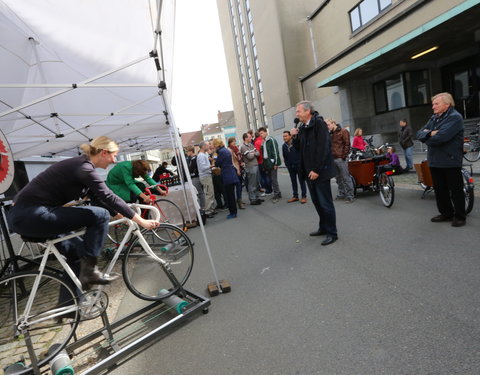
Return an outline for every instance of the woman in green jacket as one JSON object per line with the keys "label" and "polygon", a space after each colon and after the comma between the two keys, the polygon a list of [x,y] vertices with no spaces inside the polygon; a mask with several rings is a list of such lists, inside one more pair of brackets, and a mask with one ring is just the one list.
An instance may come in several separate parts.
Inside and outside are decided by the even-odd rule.
{"label": "woman in green jacket", "polygon": [[[134,178],[141,177],[144,179],[148,186],[152,186],[158,184],[148,175],[151,170],[148,162],[141,160],[135,160],[133,161],[126,161],[118,163],[108,173],[106,181],[107,186],[117,195],[128,203],[136,202],[139,196],[147,205],[150,201],[149,196],[144,193],[145,189],[145,185]],[[160,195],[166,195],[166,192],[160,186],[156,186],[156,189]]]}

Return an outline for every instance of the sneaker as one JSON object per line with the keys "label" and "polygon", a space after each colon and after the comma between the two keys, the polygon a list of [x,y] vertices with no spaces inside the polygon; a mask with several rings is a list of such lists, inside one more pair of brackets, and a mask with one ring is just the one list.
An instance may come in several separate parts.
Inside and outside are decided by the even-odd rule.
{"label": "sneaker", "polygon": [[278,203],[279,199],[275,197],[271,199],[272,203]]}
{"label": "sneaker", "polygon": [[345,199],[345,203],[353,203],[355,199],[355,198],[350,197]]}
{"label": "sneaker", "polygon": [[264,194],[265,196],[269,196],[273,194],[273,192],[265,192]]}
{"label": "sneaker", "polygon": [[335,200],[344,200],[347,198],[345,196],[337,195],[335,198]]}
{"label": "sneaker", "polygon": [[227,219],[232,219],[237,218],[237,214],[235,213],[236,214],[231,214],[227,215]]}
{"label": "sneaker", "polygon": [[260,192],[258,195],[261,197],[264,197],[266,194],[264,192]]}

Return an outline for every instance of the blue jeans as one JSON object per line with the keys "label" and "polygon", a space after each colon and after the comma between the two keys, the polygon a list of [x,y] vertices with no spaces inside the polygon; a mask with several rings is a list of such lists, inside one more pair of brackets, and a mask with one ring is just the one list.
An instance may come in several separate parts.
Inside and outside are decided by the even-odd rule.
{"label": "blue jeans", "polygon": [[406,168],[412,169],[413,167],[413,146],[404,149],[405,160],[406,162]]}
{"label": "blue jeans", "polygon": [[20,203],[13,206],[8,213],[7,218],[10,229],[17,233],[28,237],[39,238],[55,238],[60,236],[85,227],[86,231],[85,235],[81,238],[76,237],[61,243],[62,245],[58,247],[67,258],[72,259],[87,256],[99,256],[103,247],[105,238],[108,232],[108,225],[110,218],[110,214],[106,209],[94,206],[72,207],[52,207],[23,204]]}
{"label": "blue jeans", "polygon": [[313,181],[307,178],[307,183],[310,193],[312,202],[314,205],[319,217],[319,225],[318,230],[323,231],[332,236],[337,237],[336,216],[335,208],[333,202],[331,190],[330,180],[322,181],[315,180]]}
{"label": "blue jeans", "polygon": [[298,173],[298,167],[293,166],[295,167],[287,167],[291,181],[293,193],[293,197],[298,198],[298,188],[297,177],[300,184],[301,190],[301,196],[302,198],[306,198],[306,185],[305,180],[302,175]]}

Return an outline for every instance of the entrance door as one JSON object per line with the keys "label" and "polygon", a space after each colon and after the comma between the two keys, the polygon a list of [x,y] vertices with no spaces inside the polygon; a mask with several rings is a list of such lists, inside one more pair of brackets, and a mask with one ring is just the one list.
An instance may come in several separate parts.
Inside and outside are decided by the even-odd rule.
{"label": "entrance door", "polygon": [[458,62],[457,62],[442,69],[443,85],[448,92],[452,93],[455,101],[455,108],[462,114],[465,119],[476,117],[480,117],[480,70],[479,57],[477,56]]}

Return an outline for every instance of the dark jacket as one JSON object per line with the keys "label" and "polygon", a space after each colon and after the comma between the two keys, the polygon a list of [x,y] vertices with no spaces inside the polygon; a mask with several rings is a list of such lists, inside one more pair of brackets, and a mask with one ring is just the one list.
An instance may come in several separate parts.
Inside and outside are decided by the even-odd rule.
{"label": "dark jacket", "polygon": [[402,148],[406,149],[413,146],[413,135],[411,127],[408,125],[401,127],[399,133],[399,142]]}
{"label": "dark jacket", "polygon": [[114,216],[117,212],[131,219],[135,213],[123,200],[109,189],[101,177],[97,173],[93,164],[85,155],[62,160],[54,164],[38,175],[31,181],[18,193],[14,199],[16,204],[21,204],[37,206],[59,207],[74,200],[88,196],[92,199],[93,205],[104,207]]}
{"label": "dark jacket", "polygon": [[299,128],[299,132],[294,140],[294,144],[300,153],[300,164],[299,173],[302,173],[305,179],[308,179],[308,174],[312,171],[319,175],[318,180],[325,181],[333,178],[336,174],[333,158],[331,151],[331,144],[329,132],[326,124],[321,116],[315,115],[310,119],[309,125],[303,124]]}
{"label": "dark jacket", "polygon": [[[280,166],[281,162],[278,144],[275,138],[268,136],[264,141],[262,146],[265,151],[263,154],[263,160],[262,167],[266,170],[272,170],[276,166]],[[267,155],[269,157],[264,157]]]}
{"label": "dark jacket", "polygon": [[[416,136],[418,140],[424,143],[428,146],[427,158],[431,167],[442,168],[454,168],[462,166],[463,150],[464,130],[463,117],[452,107],[439,116],[433,115],[424,127],[417,132]],[[431,130],[439,130],[435,136],[431,136]]]}
{"label": "dark jacket", "polygon": [[347,129],[342,129],[338,123],[337,126],[331,133],[332,153],[334,159],[341,159],[345,160],[348,156],[350,149],[350,135]]}
{"label": "dark jacket", "polygon": [[152,177],[153,180],[159,182],[160,178],[160,175],[165,174],[169,174],[169,176],[173,176],[173,173],[172,173],[167,169],[161,165],[155,170],[155,171]]}
{"label": "dark jacket", "polygon": [[199,173],[197,163],[197,156],[195,155],[191,156],[187,156],[186,159],[190,175],[192,178],[197,177],[199,177]]}
{"label": "dark jacket", "polygon": [[220,147],[217,151],[217,158],[215,163],[215,167],[216,166],[221,168],[221,173],[224,185],[234,184],[239,182],[239,181],[235,167],[233,165],[232,155],[230,151],[224,147]]}
{"label": "dark jacket", "polygon": [[284,162],[286,167],[290,169],[298,169],[300,162],[300,156],[299,152],[294,146],[292,141],[290,145],[286,143],[285,142],[282,146],[282,151]]}

